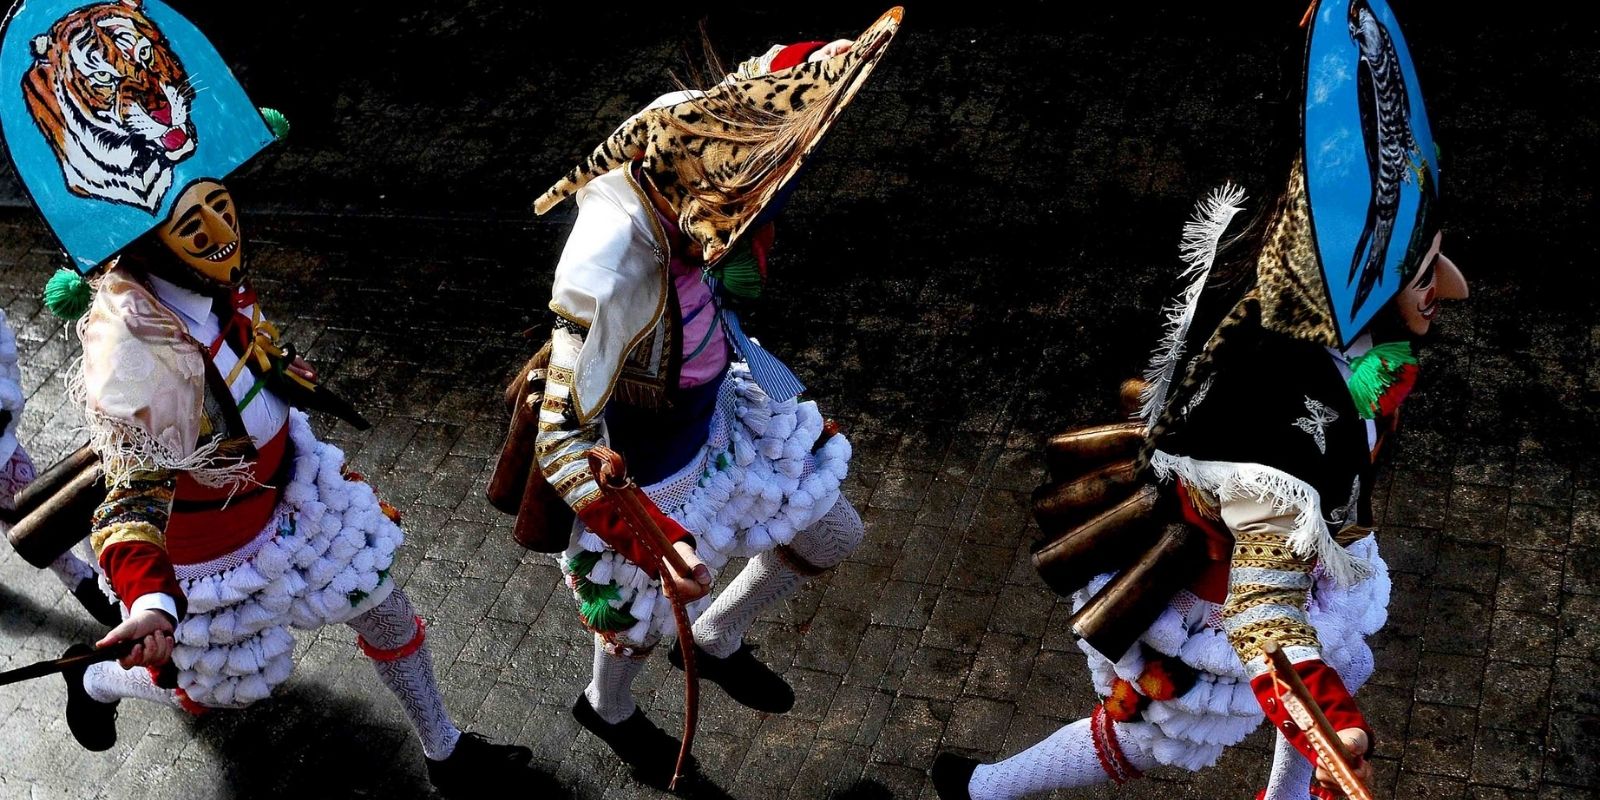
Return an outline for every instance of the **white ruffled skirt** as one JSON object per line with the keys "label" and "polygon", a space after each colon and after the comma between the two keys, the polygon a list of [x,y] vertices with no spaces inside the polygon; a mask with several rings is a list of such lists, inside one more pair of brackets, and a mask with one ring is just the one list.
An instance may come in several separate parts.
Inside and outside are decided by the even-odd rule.
{"label": "white ruffled skirt", "polygon": [[292,674],[294,641],[288,627],[308,629],[347,621],[381,603],[395,587],[387,571],[404,536],[400,528],[385,515],[372,488],[363,481],[345,478],[343,451],[316,439],[302,411],[291,410],[288,425],[294,460],[290,478],[273,517],[253,541],[225,557],[201,564],[176,565],[177,578],[188,602],[187,617],[177,626],[172,662],[178,669],[178,685],[191,701],[207,707],[243,707],[267,697]]}
{"label": "white ruffled skirt", "polygon": [[[1136,734],[1149,739],[1143,743],[1160,763],[1194,771],[1213,765],[1226,747],[1239,743],[1265,719],[1249,681],[1251,677],[1220,626],[1220,606],[1182,590],[1139,640],[1148,649],[1180,660],[1197,671],[1199,678],[1189,691],[1168,701],[1150,700],[1142,713],[1149,726],[1138,726]],[[1370,564],[1371,576],[1349,587],[1339,588],[1319,566],[1315,571],[1308,616],[1320,640],[1324,660],[1335,669],[1352,694],[1370,678],[1374,668],[1373,655],[1365,639],[1380,630],[1386,620],[1391,585],[1386,566],[1371,535],[1347,547],[1351,555]],[[1080,639],[1079,646],[1086,654],[1095,690],[1103,697],[1111,695],[1113,679],[1122,678],[1139,691],[1138,681],[1145,668],[1144,648],[1135,646],[1118,662],[1111,662]],[[1112,573],[1099,576],[1072,597],[1075,611],[1112,579]]]}
{"label": "white ruffled skirt", "polygon": [[[812,450],[825,423],[814,401],[772,401],[751,377],[747,366],[735,361],[724,378],[705,444],[689,463],[672,476],[643,489],[659,508],[695,536],[697,555],[715,572],[735,557],[748,557],[786,544],[828,512],[838,499],[852,451],[846,436],[835,435],[813,454]],[[659,583],[609,548],[597,535],[577,523],[571,546],[558,558],[586,622],[624,646],[648,647],[660,638],[676,636],[676,623]],[[713,600],[709,595],[686,606],[693,621]]]}

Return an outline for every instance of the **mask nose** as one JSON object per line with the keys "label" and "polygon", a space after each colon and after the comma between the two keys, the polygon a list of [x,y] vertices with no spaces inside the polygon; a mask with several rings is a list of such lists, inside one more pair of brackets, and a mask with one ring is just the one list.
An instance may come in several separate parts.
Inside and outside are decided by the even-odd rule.
{"label": "mask nose", "polygon": [[1464,300],[1469,298],[1469,290],[1466,280],[1456,265],[1441,252],[1437,257],[1435,283],[1438,299],[1443,300]]}

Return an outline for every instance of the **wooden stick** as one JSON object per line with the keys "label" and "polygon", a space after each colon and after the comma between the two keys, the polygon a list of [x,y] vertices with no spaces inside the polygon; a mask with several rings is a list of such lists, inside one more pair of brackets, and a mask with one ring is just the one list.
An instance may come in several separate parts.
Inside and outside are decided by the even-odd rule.
{"label": "wooden stick", "polygon": [[129,654],[140,640],[131,640],[117,643],[110,646],[74,656],[41,661],[19,668],[0,673],[0,686],[7,685],[63,672],[80,666],[119,659]]}
{"label": "wooden stick", "polygon": [[1284,690],[1279,697],[1294,722],[1305,732],[1320,765],[1332,774],[1341,791],[1352,800],[1372,800],[1372,795],[1351,766],[1352,757],[1347,751],[1337,733],[1286,655],[1276,642],[1268,641],[1262,647],[1263,653],[1267,656],[1276,686]]}

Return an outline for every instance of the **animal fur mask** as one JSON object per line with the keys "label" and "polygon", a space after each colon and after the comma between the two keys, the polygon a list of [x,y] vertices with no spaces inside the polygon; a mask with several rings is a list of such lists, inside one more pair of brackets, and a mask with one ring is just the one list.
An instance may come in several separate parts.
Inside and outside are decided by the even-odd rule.
{"label": "animal fur mask", "polygon": [[[675,212],[681,230],[700,247],[705,264],[715,263],[795,175],[884,54],[899,25],[903,11],[897,6],[884,14],[856,40],[847,53],[755,77],[725,81],[700,94],[669,105],[647,108],[624,123],[589,156],[535,201],[535,213],[544,214],[594,178],[633,161],[639,161],[646,177]],[[771,147],[774,137],[790,137],[785,146]]]}

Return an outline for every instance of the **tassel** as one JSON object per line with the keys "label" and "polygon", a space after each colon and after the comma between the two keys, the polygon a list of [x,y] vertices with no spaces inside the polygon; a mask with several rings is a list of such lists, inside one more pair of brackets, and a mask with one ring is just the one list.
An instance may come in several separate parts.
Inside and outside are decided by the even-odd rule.
{"label": "tassel", "polygon": [[579,614],[588,626],[599,631],[616,631],[631,627],[637,622],[631,615],[610,605],[611,601],[619,599],[620,593],[616,585],[598,585],[580,580],[577,590],[580,600]]}
{"label": "tassel", "polygon": [[283,113],[275,109],[267,107],[260,107],[259,111],[264,121],[276,140],[282,140],[290,133],[291,125]]}
{"label": "tassel", "polygon": [[1347,385],[1359,414],[1364,419],[1373,419],[1380,415],[1392,414],[1415,384],[1418,361],[1408,341],[1377,344],[1350,364],[1351,372]]}
{"label": "tassel", "polygon": [[50,311],[58,317],[67,320],[75,320],[83,316],[88,309],[93,295],[93,289],[79,272],[61,267],[50,277],[43,292],[43,302]]}
{"label": "tassel", "polygon": [[764,276],[761,270],[759,261],[748,246],[726,256],[710,269],[712,276],[716,278],[728,295],[740,298],[751,299],[759,298],[763,289]]}

